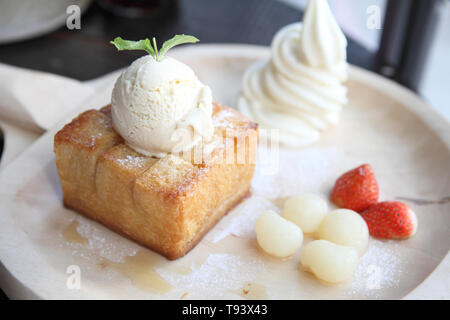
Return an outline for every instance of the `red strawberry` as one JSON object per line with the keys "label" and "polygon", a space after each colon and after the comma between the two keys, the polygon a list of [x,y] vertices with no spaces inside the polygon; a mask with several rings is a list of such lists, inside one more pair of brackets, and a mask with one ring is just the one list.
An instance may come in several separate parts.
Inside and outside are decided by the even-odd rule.
{"label": "red strawberry", "polygon": [[370,206],[378,202],[379,192],[379,188],[372,167],[368,163],[345,173],[337,179],[331,194],[331,200],[339,207],[353,210],[357,212],[361,212]]}
{"label": "red strawberry", "polygon": [[381,202],[370,207],[361,214],[368,226],[370,234],[374,237],[384,239],[402,239],[407,238],[415,234],[417,227],[417,219],[414,213],[406,204],[399,202],[391,202],[387,201],[385,202]]}

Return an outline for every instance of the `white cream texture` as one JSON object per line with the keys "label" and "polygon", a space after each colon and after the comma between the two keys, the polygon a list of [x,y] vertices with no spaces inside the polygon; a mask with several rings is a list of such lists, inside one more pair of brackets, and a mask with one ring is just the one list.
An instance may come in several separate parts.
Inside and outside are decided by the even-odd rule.
{"label": "white cream texture", "polygon": [[345,37],[334,18],[326,0],[310,0],[302,23],[295,23],[284,27],[275,36],[271,45],[271,60],[263,62],[259,62],[251,66],[244,75],[242,93],[238,103],[239,110],[253,119],[266,129],[279,129],[280,144],[291,147],[300,147],[308,145],[318,140],[322,131],[338,123],[341,109],[347,102],[347,89],[343,84],[347,79],[347,71],[346,52],[347,42]]}
{"label": "white cream texture", "polygon": [[130,147],[142,154],[149,156],[162,157],[169,153],[189,150],[201,140],[208,141],[212,138],[214,129],[212,121],[212,94],[210,88],[200,82],[191,68],[173,58],[167,57],[158,62],[150,54],[134,61],[120,76],[115,84],[112,94],[112,117],[114,127]]}

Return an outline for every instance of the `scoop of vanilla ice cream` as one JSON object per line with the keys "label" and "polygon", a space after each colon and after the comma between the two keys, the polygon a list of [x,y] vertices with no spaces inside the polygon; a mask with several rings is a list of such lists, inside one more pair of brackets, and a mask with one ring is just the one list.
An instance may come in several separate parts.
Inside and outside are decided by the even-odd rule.
{"label": "scoop of vanilla ice cream", "polygon": [[184,64],[170,57],[166,57],[157,62],[150,54],[134,61],[120,76],[115,84],[112,94],[112,116],[114,128],[125,140],[130,147],[145,155],[160,157],[172,152],[187,151],[197,144],[202,138],[208,142],[212,137],[214,129],[212,121],[212,94],[210,88],[201,83],[191,68]]}

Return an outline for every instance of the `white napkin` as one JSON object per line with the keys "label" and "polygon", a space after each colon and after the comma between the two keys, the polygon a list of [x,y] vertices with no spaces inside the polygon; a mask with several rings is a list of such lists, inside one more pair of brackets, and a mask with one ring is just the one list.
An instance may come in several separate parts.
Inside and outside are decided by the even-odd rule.
{"label": "white napkin", "polygon": [[[0,127],[3,131],[4,143],[4,148],[0,166],[3,167],[10,162],[44,132],[52,127],[67,113],[77,108],[81,111],[91,108],[97,108],[109,103],[112,86],[120,71],[109,74],[100,78],[84,82],[52,74],[24,69],[3,64],[0,64]],[[92,100],[99,104],[93,106]],[[91,103],[86,104],[87,100]]]}
{"label": "white napkin", "polygon": [[34,131],[42,131],[51,128],[61,116],[65,112],[78,105],[87,97],[93,94],[94,90],[81,82],[71,79],[51,74],[23,69],[11,66],[0,64],[0,109],[1,119],[8,121]]}

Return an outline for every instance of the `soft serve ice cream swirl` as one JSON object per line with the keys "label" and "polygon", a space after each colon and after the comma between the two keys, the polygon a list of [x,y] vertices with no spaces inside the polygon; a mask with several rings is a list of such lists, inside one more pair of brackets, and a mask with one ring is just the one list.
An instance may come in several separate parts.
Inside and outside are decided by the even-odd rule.
{"label": "soft serve ice cream swirl", "polygon": [[150,55],[146,55],[132,63],[121,75],[116,82],[112,94],[112,117],[114,127],[130,147],[145,155],[158,157],[162,157],[169,153],[185,151],[190,149],[202,140],[206,142],[212,138],[214,129],[212,121],[212,96],[210,88],[200,82],[191,68],[173,58],[165,57],[159,62]]}
{"label": "soft serve ice cream swirl", "polygon": [[242,112],[255,120],[263,127],[269,129],[279,129],[279,136],[281,144],[292,147],[298,147],[307,145],[319,139],[321,132],[329,127],[338,123],[342,106],[347,103],[347,90],[343,83],[347,78],[347,72],[346,53],[347,41],[334,18],[326,0],[310,0],[302,23],[295,23],[282,28],[275,36],[271,45],[271,60],[263,62],[259,62],[250,67],[244,75],[242,93],[238,103],[239,108]]}

